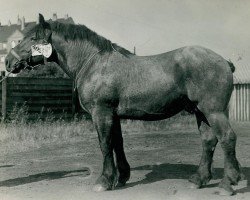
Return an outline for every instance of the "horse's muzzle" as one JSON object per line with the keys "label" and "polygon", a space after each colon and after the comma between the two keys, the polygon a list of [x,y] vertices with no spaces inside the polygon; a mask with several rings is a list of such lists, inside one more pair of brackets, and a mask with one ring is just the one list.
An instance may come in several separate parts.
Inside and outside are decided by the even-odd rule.
{"label": "horse's muzzle", "polygon": [[28,63],[25,61],[24,60],[16,61],[14,64],[10,62],[10,61],[6,56],[5,62],[5,66],[7,71],[10,72],[14,73],[14,74],[18,73],[23,69],[28,67]]}

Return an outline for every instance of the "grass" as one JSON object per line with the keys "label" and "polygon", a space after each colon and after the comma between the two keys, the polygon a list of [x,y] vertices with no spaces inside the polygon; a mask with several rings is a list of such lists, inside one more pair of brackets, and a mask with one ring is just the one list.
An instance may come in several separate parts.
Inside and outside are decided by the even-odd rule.
{"label": "grass", "polygon": [[[64,120],[63,117],[59,119],[55,119],[52,113],[48,113],[46,117],[43,120],[38,114],[35,120],[30,121],[27,107],[24,105],[20,108],[14,107],[12,112],[9,115],[7,122],[0,122],[0,144],[5,152],[16,150],[17,151],[22,151],[27,149],[36,147],[37,148],[45,144],[52,143],[58,143],[82,140],[89,134],[96,134],[96,132],[91,121],[83,118],[76,117],[70,120]],[[160,121],[148,122],[128,120],[122,120],[122,128],[123,134],[134,133],[142,133],[156,131],[166,131],[179,129],[180,130],[192,129],[196,128],[196,123],[194,117],[189,115],[184,115],[179,114],[179,115],[172,117],[172,118]]]}
{"label": "grass", "polygon": [[196,124],[196,120],[194,116],[190,115],[187,115],[179,114],[177,115],[172,117],[168,119],[157,121],[142,121],[136,120],[138,121],[130,120],[126,120],[122,121],[121,126],[122,124],[122,129],[123,133],[127,133],[125,132],[131,133],[131,132],[135,133],[139,133],[157,131],[167,131],[175,129],[182,130],[186,130],[193,129],[197,128]]}

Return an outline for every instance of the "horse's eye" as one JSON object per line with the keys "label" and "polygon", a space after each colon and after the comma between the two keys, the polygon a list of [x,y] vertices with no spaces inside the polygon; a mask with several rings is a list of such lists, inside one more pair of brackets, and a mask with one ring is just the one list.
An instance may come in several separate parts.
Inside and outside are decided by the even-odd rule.
{"label": "horse's eye", "polygon": [[43,40],[43,44],[46,45],[49,43],[44,39]]}
{"label": "horse's eye", "polygon": [[38,39],[35,37],[31,37],[32,42],[33,41],[36,41]]}

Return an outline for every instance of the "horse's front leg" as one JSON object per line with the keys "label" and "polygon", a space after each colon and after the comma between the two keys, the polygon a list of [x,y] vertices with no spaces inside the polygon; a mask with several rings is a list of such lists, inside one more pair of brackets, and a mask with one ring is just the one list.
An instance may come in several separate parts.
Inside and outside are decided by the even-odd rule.
{"label": "horse's front leg", "polygon": [[117,173],[114,162],[113,154],[113,150],[114,148],[112,144],[112,131],[114,124],[114,113],[113,108],[107,107],[109,106],[104,106],[98,105],[93,108],[92,113],[92,119],[98,134],[100,147],[103,155],[103,169],[101,174],[99,178],[98,178],[94,187],[94,191],[102,191],[114,189],[115,186],[117,181]]}
{"label": "horse's front leg", "polygon": [[115,116],[114,119],[114,123],[112,135],[112,144],[114,147],[114,151],[116,156],[117,168],[119,173],[117,187],[120,187],[124,186],[129,179],[130,177],[130,166],[126,158],[123,145],[123,139],[122,135],[121,128],[120,120],[118,116]]}

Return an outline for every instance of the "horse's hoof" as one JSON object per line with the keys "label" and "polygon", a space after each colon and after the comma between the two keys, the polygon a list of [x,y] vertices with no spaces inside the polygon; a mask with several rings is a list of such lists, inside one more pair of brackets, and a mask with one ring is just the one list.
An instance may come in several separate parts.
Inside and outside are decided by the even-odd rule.
{"label": "horse's hoof", "polygon": [[192,189],[200,189],[202,187],[199,185],[195,184],[191,182],[189,184],[189,188]]}
{"label": "horse's hoof", "polygon": [[197,189],[201,188],[202,184],[202,182],[199,174],[195,173],[197,174],[193,174],[189,179],[190,186],[188,186],[192,189]]}
{"label": "horse's hoof", "polygon": [[222,196],[231,196],[235,194],[235,192],[232,187],[230,183],[229,183],[227,179],[224,179],[220,182],[219,187],[219,191],[216,192],[216,194],[218,194]]}
{"label": "horse's hoof", "polygon": [[241,181],[245,180],[245,176],[242,172],[240,175],[240,181]]}
{"label": "horse's hoof", "polygon": [[108,189],[104,187],[100,184],[96,184],[93,188],[93,191],[98,192],[102,192],[108,190]]}
{"label": "horse's hoof", "polygon": [[126,183],[122,182],[118,182],[116,185],[117,188],[122,187],[124,187]]}
{"label": "horse's hoof", "polygon": [[218,188],[220,189],[214,193],[221,196],[231,196],[235,194],[235,191],[233,190],[226,190],[222,188]]}

